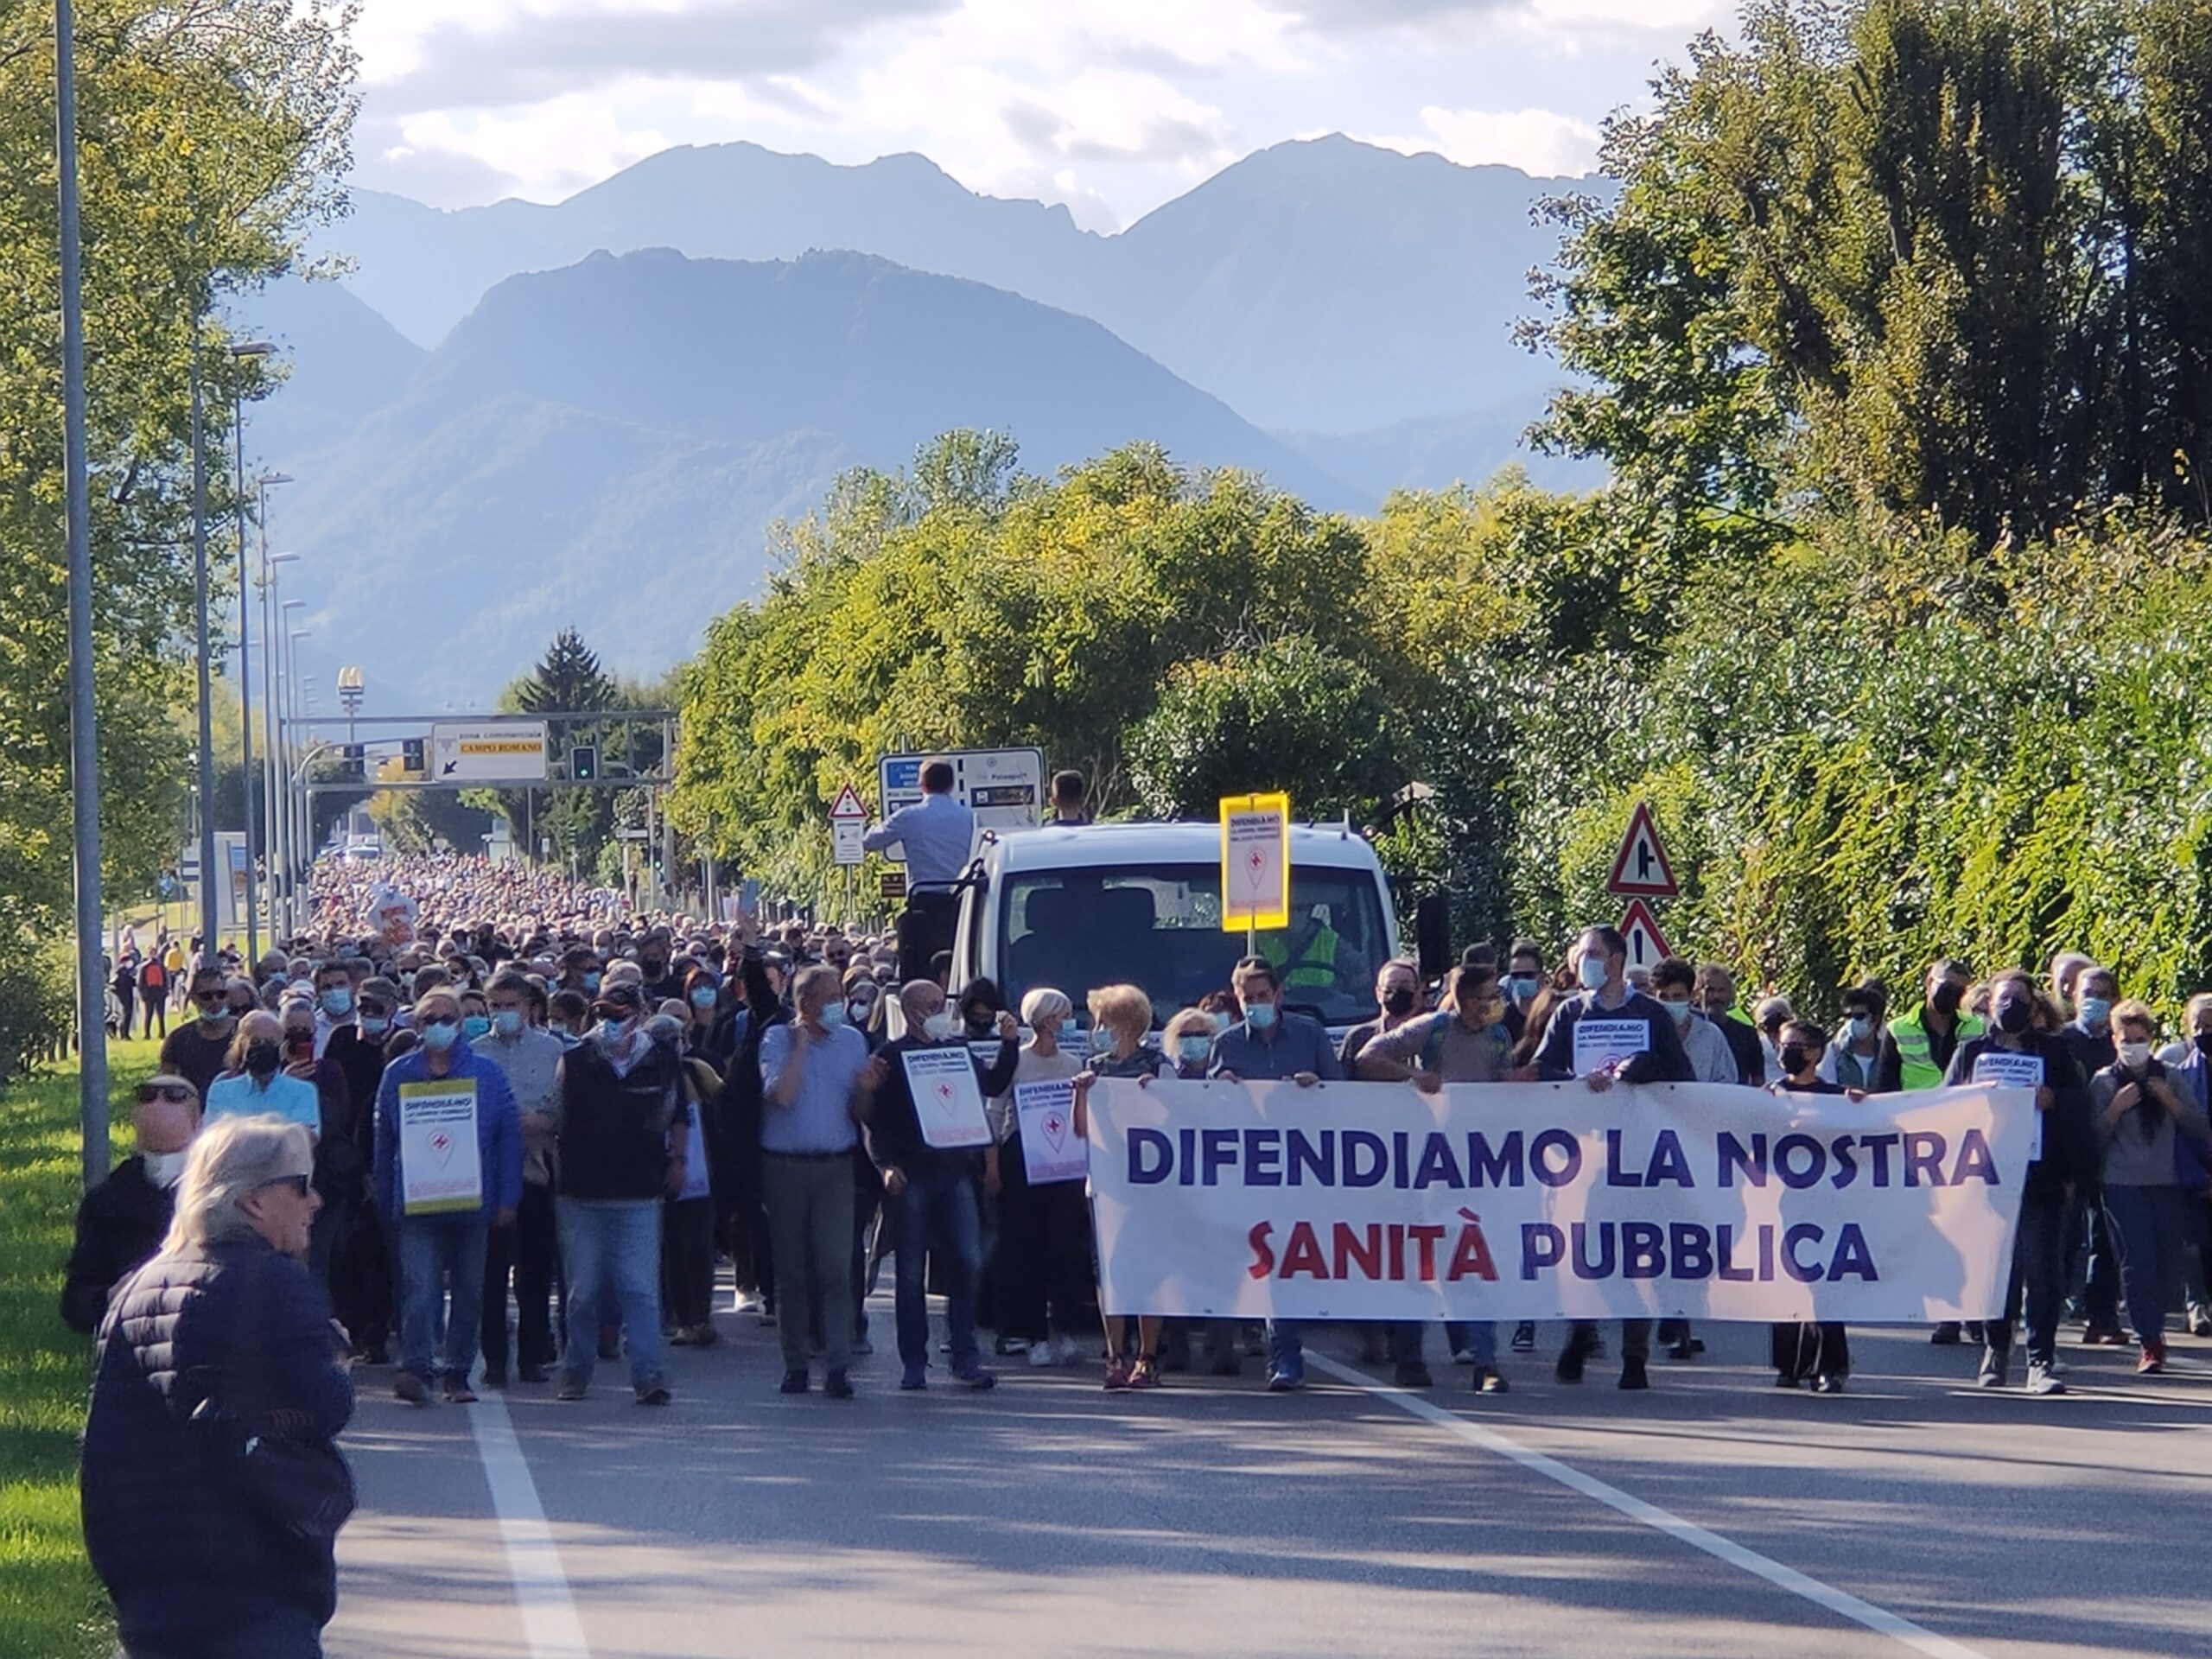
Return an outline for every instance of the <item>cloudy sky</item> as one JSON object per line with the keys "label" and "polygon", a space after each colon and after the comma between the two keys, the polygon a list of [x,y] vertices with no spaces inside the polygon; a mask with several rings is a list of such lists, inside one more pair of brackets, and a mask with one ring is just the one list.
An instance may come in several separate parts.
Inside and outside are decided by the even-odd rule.
{"label": "cloudy sky", "polygon": [[855,164],[902,149],[921,151],[974,190],[1066,201],[1088,228],[1117,229],[1255,149],[1336,130],[1398,148],[1557,175],[1587,171],[1605,114],[1642,99],[1652,65],[1732,12],[1732,0],[363,0],[364,105],[356,181],[452,207],[514,196],[556,201],[666,146],[741,139]]}

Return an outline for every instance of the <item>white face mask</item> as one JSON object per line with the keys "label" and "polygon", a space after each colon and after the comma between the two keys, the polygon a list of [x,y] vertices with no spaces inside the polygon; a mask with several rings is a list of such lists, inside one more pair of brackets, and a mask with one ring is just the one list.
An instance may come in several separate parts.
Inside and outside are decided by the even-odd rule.
{"label": "white face mask", "polygon": [[942,1010],[927,1017],[923,1023],[923,1031],[925,1037],[933,1043],[944,1041],[954,1035],[956,1028],[955,1017],[950,1012]]}
{"label": "white face mask", "polygon": [[2152,1046],[2147,1042],[2122,1042],[2117,1046],[2118,1058],[2122,1066],[2132,1071],[2141,1071],[2147,1067],[2152,1054]]}
{"label": "white face mask", "polygon": [[172,1153],[146,1153],[142,1154],[148,1179],[157,1188],[172,1188],[181,1178],[189,1156],[189,1147]]}
{"label": "white face mask", "polygon": [[1660,998],[1662,1004],[1668,1011],[1679,1028],[1686,1028],[1690,1022],[1694,1006],[1687,1000],[1677,1000],[1671,998]]}

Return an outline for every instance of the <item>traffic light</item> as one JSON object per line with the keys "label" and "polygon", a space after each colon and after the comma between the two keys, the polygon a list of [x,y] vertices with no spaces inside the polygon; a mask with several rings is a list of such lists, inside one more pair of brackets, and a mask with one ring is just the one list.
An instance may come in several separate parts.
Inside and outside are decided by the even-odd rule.
{"label": "traffic light", "polygon": [[572,782],[594,782],[597,779],[598,753],[596,746],[584,745],[573,747],[570,752],[570,775]]}
{"label": "traffic light", "polygon": [[359,744],[347,744],[343,748],[344,770],[350,775],[357,779],[365,777],[365,746]]}
{"label": "traffic light", "polygon": [[421,738],[403,739],[403,770],[409,773],[420,774],[427,771],[426,747],[425,740]]}

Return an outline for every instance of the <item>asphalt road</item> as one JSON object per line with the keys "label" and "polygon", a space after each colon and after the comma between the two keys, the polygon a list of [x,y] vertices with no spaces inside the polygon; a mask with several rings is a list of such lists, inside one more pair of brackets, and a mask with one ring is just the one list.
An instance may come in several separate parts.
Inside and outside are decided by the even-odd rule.
{"label": "asphalt road", "polygon": [[[2063,1346],[2073,1392],[2050,1400],[1973,1389],[1974,1350],[1929,1348],[1923,1332],[1854,1331],[1851,1391],[1834,1398],[1771,1388],[1763,1327],[1707,1327],[1711,1352],[1691,1363],[1655,1361],[1653,1392],[1623,1395],[1605,1361],[1577,1388],[1551,1379],[1560,1328],[1544,1326],[1538,1357],[1507,1356],[1512,1394],[1478,1399],[1464,1370],[1438,1364],[1438,1389],[1414,1397],[1350,1363],[1351,1333],[1325,1335],[1302,1395],[1265,1395],[1250,1361],[1243,1382],[1177,1376],[1157,1395],[1104,1395],[1093,1368],[1034,1372],[1008,1362],[996,1391],[900,1394],[887,1351],[856,1367],[857,1401],[780,1397],[773,1332],[725,1312],[720,1348],[671,1355],[672,1407],[637,1408],[615,1366],[582,1404],[519,1386],[477,1407],[411,1409],[391,1400],[386,1371],[361,1371],[362,1408],[348,1436],[363,1507],[340,1541],[341,1601],[328,1649],[340,1659],[842,1654],[880,1644],[906,1656],[1003,1654],[1831,1656],[2212,1655],[2212,1344],[2181,1338],[2169,1376],[2136,1380],[2129,1351]],[[889,1348],[887,1300],[874,1333]]]}

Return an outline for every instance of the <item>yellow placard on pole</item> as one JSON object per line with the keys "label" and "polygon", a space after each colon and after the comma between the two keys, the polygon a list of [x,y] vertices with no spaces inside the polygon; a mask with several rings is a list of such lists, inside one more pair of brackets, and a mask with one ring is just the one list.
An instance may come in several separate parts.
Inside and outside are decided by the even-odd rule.
{"label": "yellow placard on pole", "polygon": [[1289,922],[1290,864],[1288,846],[1289,803],[1286,792],[1221,799],[1223,930],[1230,932],[1284,928]]}

